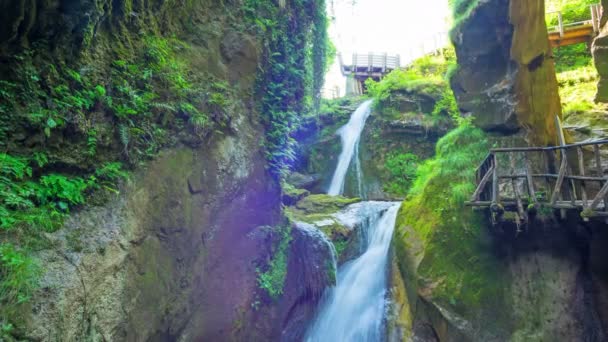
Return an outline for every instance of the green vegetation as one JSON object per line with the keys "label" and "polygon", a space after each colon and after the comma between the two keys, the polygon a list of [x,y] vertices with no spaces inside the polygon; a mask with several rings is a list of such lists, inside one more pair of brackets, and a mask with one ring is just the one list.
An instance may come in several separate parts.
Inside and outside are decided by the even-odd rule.
{"label": "green vegetation", "polygon": [[258,268],[256,270],[258,277],[258,284],[261,289],[265,290],[272,300],[277,300],[283,293],[284,284],[286,279],[289,254],[289,245],[291,241],[291,226],[287,225],[276,229],[272,227],[268,227],[275,236],[275,241],[272,253],[272,257],[266,266],[265,270]]}
{"label": "green vegetation", "polygon": [[454,27],[461,23],[464,20],[469,17],[471,13],[479,3],[479,0],[448,0],[448,3],[451,9],[452,13],[452,27]]}
{"label": "green vegetation", "polygon": [[[407,267],[406,249],[411,240],[408,232],[409,226],[420,239],[425,252],[424,257],[418,269],[418,273],[421,279],[427,279],[432,285],[422,282],[419,286],[433,286],[432,297],[443,305],[455,307],[461,315],[472,306],[492,303],[500,300],[504,284],[500,282],[501,272],[492,255],[488,255],[487,246],[483,246],[483,219],[464,207],[464,202],[474,190],[474,180],[475,168],[486,156],[489,146],[484,132],[468,123],[462,123],[459,127],[449,133],[438,141],[436,148],[436,156],[419,165],[416,178],[400,211],[397,223],[397,250],[401,268]],[[408,274],[408,269],[401,269],[404,274]]]}
{"label": "green vegetation", "polygon": [[[33,259],[28,256],[25,252],[8,243],[0,243],[0,303],[2,306],[2,315],[9,315],[13,313],[12,310],[16,304],[26,302],[29,298],[32,292],[37,286],[37,281],[39,273],[39,267]],[[3,326],[8,323],[0,322]],[[4,335],[0,331],[0,338]]]}
{"label": "green vegetation", "polygon": [[[572,115],[585,115],[588,111],[603,110],[604,106],[595,104],[594,99],[597,88],[597,73],[590,52],[585,44],[578,44],[558,48],[553,50],[558,82],[564,117],[567,118]],[[549,0],[546,4],[547,11],[561,11],[565,23],[579,22],[590,19],[589,5],[597,3],[597,0],[577,0],[573,1],[557,0]],[[550,26],[557,26],[557,15],[549,15],[546,23]]]}
{"label": "green vegetation", "polygon": [[332,196],[324,194],[314,194],[306,197],[297,203],[295,207],[299,210],[303,211],[306,214],[318,214],[323,215],[335,213],[341,209],[351,204],[362,201],[358,198],[349,198],[338,196]]}
{"label": "green vegetation", "polygon": [[[599,3],[599,0],[545,0],[545,7],[547,12],[553,12],[560,11],[562,14],[563,23],[566,24],[584,21],[591,19],[590,9],[590,5]],[[549,26],[558,26],[558,19],[556,14],[549,14],[546,19]]]}
{"label": "green vegetation", "polygon": [[[446,48],[441,55],[428,55],[414,61],[408,68],[403,70],[399,69],[392,72],[380,81],[376,82],[370,79],[366,83],[369,95],[375,99],[375,108],[387,115],[399,115],[403,95],[414,94],[419,97],[417,113],[423,113],[435,120],[441,119],[448,120],[459,116],[459,111],[452,91],[449,86],[448,77],[456,62],[453,48]],[[425,108],[424,102],[432,102],[432,108]]]}
{"label": "green vegetation", "polygon": [[392,152],[388,156],[385,162],[385,167],[388,171],[390,175],[390,181],[384,184],[384,191],[391,194],[399,196],[405,196],[415,177],[419,159],[415,154],[409,153],[403,153]]}
{"label": "green vegetation", "polygon": [[262,99],[258,109],[263,115],[263,122],[267,130],[265,144],[271,170],[277,178],[283,177],[295,159],[295,140],[292,136],[299,126],[303,115],[308,112],[317,110],[319,105],[319,95],[327,67],[327,56],[333,52],[327,36],[327,20],[324,0],[316,0],[312,2],[300,0],[289,2],[291,15],[285,15],[277,3],[263,0],[247,0],[245,6],[246,18],[269,38],[264,44],[263,73],[258,79],[258,92]]}
{"label": "green vegetation", "polygon": [[[69,214],[109,192],[117,192],[118,184],[130,170],[157,156],[162,149],[178,145],[200,146],[223,134],[231,134],[231,113],[245,111],[244,91],[219,70],[221,52],[183,39],[192,36],[202,40],[218,35],[216,23],[204,24],[205,33],[188,18],[183,27],[172,27],[171,18],[163,17],[168,26],[162,26],[140,14],[132,23],[145,26],[132,35],[119,30],[108,35],[88,25],[79,48],[50,50],[46,42],[31,44],[29,49],[7,57],[5,63],[10,66],[0,83],[0,231],[2,244],[0,268],[0,291],[12,294],[0,297],[0,321],[3,331],[8,329],[10,315],[35,287],[35,272],[26,272],[34,262],[29,255],[33,249],[41,248],[42,233],[57,230]],[[263,97],[258,106],[267,130],[266,145],[274,173],[279,174],[290,164],[293,156],[291,132],[298,127],[301,116],[319,106],[319,92],[327,66],[326,59],[336,52],[327,39],[327,24],[324,1],[293,1],[286,10],[271,1],[248,0],[241,6],[229,6],[228,18],[246,18],[228,27],[249,36],[254,35],[263,48],[263,71],[258,74],[258,91]],[[259,276],[264,285],[272,290],[281,276],[280,252],[269,271]],[[131,13],[130,5],[120,10]],[[200,63],[206,59],[210,66]],[[193,6],[186,4],[182,11]]]}

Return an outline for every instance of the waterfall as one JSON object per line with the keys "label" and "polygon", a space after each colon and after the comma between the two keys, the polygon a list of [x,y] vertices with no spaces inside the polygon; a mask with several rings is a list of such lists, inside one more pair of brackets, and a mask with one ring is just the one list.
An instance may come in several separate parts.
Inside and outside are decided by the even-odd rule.
{"label": "waterfall", "polygon": [[[358,230],[361,254],[359,257],[344,264],[337,271],[336,287],[326,290],[317,315],[308,330],[305,339],[308,342],[340,341],[369,342],[381,341],[385,339],[384,329],[385,323],[389,250],[398,210],[400,206],[400,202],[387,202],[367,201],[352,205],[344,211],[335,216],[344,224],[352,227],[352,222],[362,222]],[[353,167],[356,173],[359,196],[365,199],[365,194],[360,162],[358,154],[360,137],[367,118],[370,114],[372,100],[362,103],[352,115],[348,123],[337,131],[342,137],[342,151],[328,193],[330,195],[339,195],[343,193],[345,176],[354,157]]]}
{"label": "waterfall", "polygon": [[361,256],[343,265],[338,271],[337,286],[327,292],[318,315],[310,328],[306,337],[306,341],[311,342],[334,341],[382,341],[384,334],[384,319],[386,308],[387,268],[390,244],[400,203],[382,202],[362,202],[372,210],[365,215],[382,212],[383,208],[380,204],[384,204],[384,212],[375,219],[368,220],[368,224],[361,228],[367,237],[367,246]]}
{"label": "waterfall", "polygon": [[[365,123],[371,112],[371,107],[373,100],[368,100],[361,104],[351,116],[350,121],[336,132],[341,136],[342,144],[342,149],[328,192],[329,195],[342,195],[344,190],[345,177],[354,155],[358,148],[360,137],[364,127]],[[361,182],[360,177],[361,179],[360,167],[357,175],[359,184]]]}

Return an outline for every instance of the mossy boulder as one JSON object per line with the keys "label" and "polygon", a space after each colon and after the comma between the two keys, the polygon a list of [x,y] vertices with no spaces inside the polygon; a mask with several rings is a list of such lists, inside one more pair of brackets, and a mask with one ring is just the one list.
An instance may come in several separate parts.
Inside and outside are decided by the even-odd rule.
{"label": "mossy boulder", "polygon": [[348,198],[337,196],[331,196],[323,194],[316,194],[305,197],[293,206],[286,208],[286,213],[292,220],[307,223],[315,226],[326,235],[329,240],[334,244],[339,263],[342,263],[355,257],[358,250],[358,241],[356,231],[356,227],[347,225],[338,218],[336,215],[350,205],[362,201],[357,198]]}

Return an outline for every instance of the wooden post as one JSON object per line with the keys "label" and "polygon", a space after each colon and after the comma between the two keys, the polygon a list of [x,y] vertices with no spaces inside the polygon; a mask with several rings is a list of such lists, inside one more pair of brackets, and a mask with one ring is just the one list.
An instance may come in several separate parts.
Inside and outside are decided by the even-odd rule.
{"label": "wooden post", "polygon": [[598,33],[599,31],[599,24],[597,20],[596,4],[592,4],[591,6],[590,4],[591,19],[594,33]]}
{"label": "wooden post", "polygon": [[499,200],[499,184],[498,171],[498,166],[496,154],[493,155],[494,165],[493,174],[492,195],[492,204],[498,204]]}
{"label": "wooden post", "polygon": [[482,193],[487,183],[494,173],[494,166],[491,166],[486,172],[485,174],[478,184],[478,186],[475,192],[474,193],[471,197],[471,202],[476,202],[480,200],[481,193]]}
{"label": "wooden post", "polygon": [[[562,161],[559,169],[558,178],[556,182],[555,189],[552,196],[551,201],[551,205],[554,206],[558,198],[561,200],[563,199],[562,193],[561,193],[564,177],[566,173],[568,165],[567,164],[567,159],[565,151],[562,148],[561,153]],[[560,146],[565,146],[565,138],[562,127],[561,122],[558,115],[555,115],[555,119],[556,129]],[[566,218],[566,211],[561,208],[560,212],[562,220]],[[561,20],[561,12],[558,12],[559,17],[560,21],[560,25],[563,31],[563,24]]]}
{"label": "wooden post", "polygon": [[[584,156],[582,147],[579,146],[577,149],[578,160],[579,166],[579,171],[581,175],[581,176],[585,176]],[[585,180],[581,180],[581,187],[582,205],[584,211],[588,206],[587,200],[586,185]],[[589,221],[589,217],[583,217],[583,221],[587,222]]]}
{"label": "wooden post", "polygon": [[560,166],[558,176],[551,200],[551,202],[550,202],[552,206],[556,204],[558,198],[561,194],[562,185],[563,183],[566,172],[567,166],[567,159],[562,157],[561,165]]}
{"label": "wooden post", "polygon": [[538,204],[538,199],[537,201],[535,189],[531,172],[529,160],[525,151],[523,155],[524,157],[525,170],[526,174],[527,182],[529,195],[531,200],[535,205]]}
{"label": "wooden post", "polygon": [[[596,168],[597,176],[603,178],[604,178],[604,174],[602,165],[601,160],[601,154],[599,145],[595,144],[597,145],[593,145],[594,150],[594,154],[596,165],[597,170]],[[604,211],[608,211],[608,198],[604,197]],[[602,182],[601,180],[600,185],[602,187],[606,184],[608,184],[608,182]]]}
{"label": "wooden post", "polygon": [[[578,147],[577,150],[579,169],[580,174],[581,176],[585,176],[584,156],[582,147]],[[581,180],[581,192],[583,204],[583,209],[587,208],[587,200],[586,185],[585,180]]]}
{"label": "wooden post", "polygon": [[564,35],[564,27],[562,14],[561,12],[557,12],[558,18],[558,27],[560,35],[560,37],[563,37]]}
{"label": "wooden post", "polygon": [[[520,232],[521,221],[523,220],[524,224],[527,220],[523,207],[520,195],[517,186],[515,178],[511,178],[511,182],[516,200],[517,208],[518,213],[516,218],[517,232]],[[511,174],[514,175],[516,170],[515,163],[515,157],[513,152],[510,152],[509,155]]]}

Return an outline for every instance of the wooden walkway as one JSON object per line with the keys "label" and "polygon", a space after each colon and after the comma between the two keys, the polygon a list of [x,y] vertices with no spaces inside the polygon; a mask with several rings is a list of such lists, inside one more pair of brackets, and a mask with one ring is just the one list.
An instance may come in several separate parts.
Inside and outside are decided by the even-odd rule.
{"label": "wooden walkway", "polygon": [[599,4],[590,5],[590,18],[589,20],[572,23],[564,24],[561,12],[548,12],[547,15],[556,15],[558,22],[557,26],[549,28],[549,39],[552,47],[559,47],[582,43],[586,43],[590,44],[595,36],[600,32],[600,19],[602,15],[602,6]]}
{"label": "wooden walkway", "polygon": [[607,171],[602,162],[601,146],[608,145],[608,139],[553,147],[525,147],[492,149],[487,157],[477,170],[477,189],[466,204],[473,207],[490,209],[494,225],[504,219],[505,213],[511,213],[510,217],[519,225],[527,223],[529,216],[536,215],[540,211],[547,213],[561,212],[561,216],[565,219],[567,211],[577,211],[585,221],[594,218],[608,218],[608,182]]}

